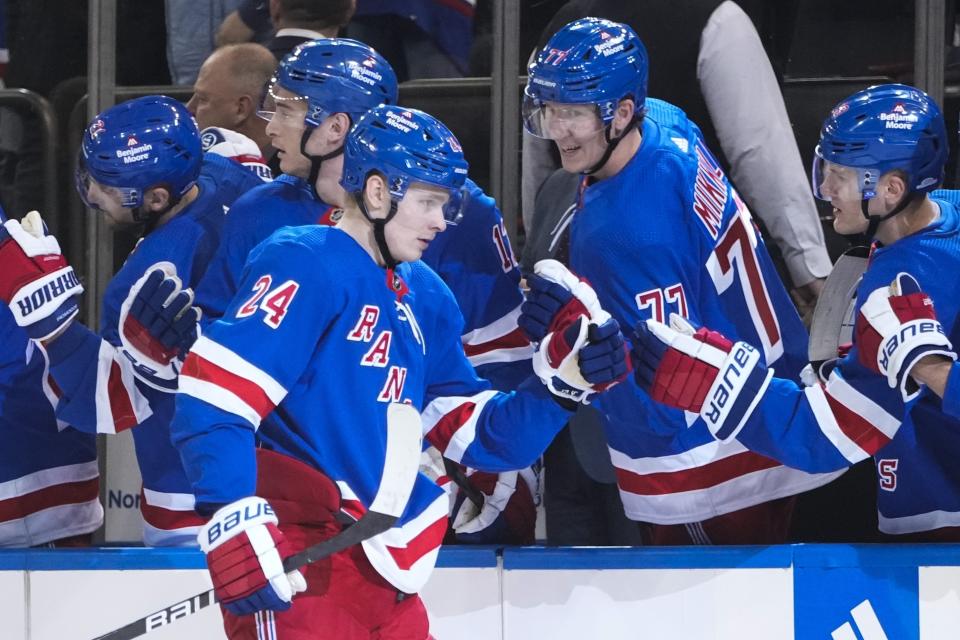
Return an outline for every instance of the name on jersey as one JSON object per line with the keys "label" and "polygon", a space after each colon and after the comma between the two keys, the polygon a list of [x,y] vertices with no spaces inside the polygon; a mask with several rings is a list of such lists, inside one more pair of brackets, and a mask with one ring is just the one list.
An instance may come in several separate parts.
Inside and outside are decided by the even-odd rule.
{"label": "name on jersey", "polygon": [[364,305],[355,324],[346,337],[348,341],[365,343],[370,345],[360,360],[360,365],[364,366],[387,369],[386,379],[377,396],[377,400],[381,402],[401,402],[403,398],[403,391],[407,374],[407,368],[394,365],[390,365],[390,350],[393,338],[393,331],[387,329],[375,330],[380,317],[381,311],[377,305]]}
{"label": "name on jersey", "polygon": [[695,151],[698,163],[694,194],[693,211],[702,222],[713,239],[717,239],[728,197],[728,190],[724,180],[724,173],[709,151],[704,145],[702,140],[698,139],[695,146]]}
{"label": "name on jersey", "polygon": [[152,144],[146,143],[140,145],[116,151],[116,156],[122,159],[124,164],[128,164],[148,159],[153,148]]}

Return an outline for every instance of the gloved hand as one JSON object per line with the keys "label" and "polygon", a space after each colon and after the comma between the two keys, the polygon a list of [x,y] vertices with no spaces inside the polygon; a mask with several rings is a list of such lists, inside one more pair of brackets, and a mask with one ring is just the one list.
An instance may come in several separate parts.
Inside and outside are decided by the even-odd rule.
{"label": "gloved hand", "polygon": [[226,157],[246,167],[266,182],[271,181],[273,177],[272,173],[255,141],[241,133],[221,127],[205,127],[200,133],[203,151]]}
{"label": "gloved hand", "polygon": [[586,316],[598,324],[603,323],[609,315],[601,308],[595,292],[589,284],[579,278],[556,260],[539,260],[534,267],[534,274],[528,275],[526,279],[529,289],[518,320],[518,325],[532,342],[541,342],[548,333],[564,330],[580,316]]}
{"label": "gloved hand", "polygon": [[579,316],[561,332],[549,332],[541,342],[532,359],[533,370],[555,397],[565,405],[578,403],[589,404],[590,395],[602,392],[621,381],[630,371],[630,361],[626,356],[626,346],[618,322],[610,317],[601,325],[591,324],[586,316]]}
{"label": "gloved hand", "polygon": [[121,307],[119,323],[122,346],[139,371],[166,388],[165,383],[174,383],[179,372],[176,359],[187,352],[198,336],[199,308],[192,306],[194,296],[191,288],[183,289],[174,265],[168,262],[160,262],[153,265],[131,288]]}
{"label": "gloved hand", "polygon": [[28,335],[35,340],[44,340],[55,336],[73,320],[79,312],[78,300],[84,290],[73,269],[66,261],[55,237],[46,234],[45,226],[38,211],[31,211],[21,221],[9,220],[0,212],[0,277],[0,296],[9,306],[18,325],[24,328]]}
{"label": "gloved hand", "polygon": [[205,555],[217,598],[226,609],[235,615],[245,615],[264,610],[284,611],[290,608],[292,599],[295,594],[306,590],[306,582],[299,570],[285,573],[282,565],[283,560],[294,553],[277,525],[278,521],[270,505],[262,498],[254,496],[239,500],[219,509],[201,530],[197,539]]}
{"label": "gloved hand", "polygon": [[452,512],[454,534],[457,542],[471,544],[532,544],[535,538],[536,508],[529,484],[523,476],[523,471],[510,471],[497,474],[477,471],[468,476],[468,482],[485,497],[481,508],[459,491]]}
{"label": "gloved hand", "polygon": [[766,389],[773,372],[763,365],[759,351],[744,342],[732,342],[719,333],[703,328],[695,331],[692,325],[677,314],[670,314],[670,326],[651,320],[639,323],[634,330],[632,356],[636,382],[655,400],[673,407],[700,414],[713,435],[719,440],[726,441],[736,436]]}
{"label": "gloved hand", "polygon": [[535,264],[535,273],[526,278],[530,288],[517,323],[532,341],[540,343],[533,359],[534,370],[551,392],[564,403],[588,403],[591,394],[603,391],[623,379],[629,372],[630,362],[625,356],[625,345],[618,323],[602,308],[592,287],[555,260],[541,260]]}
{"label": "gloved hand", "polygon": [[956,361],[951,344],[935,314],[933,302],[928,295],[922,292],[916,279],[908,273],[899,273],[890,286],[876,289],[869,295],[859,311],[855,325],[855,333],[859,360],[864,366],[885,376],[891,388],[899,389],[905,402],[919,394],[919,385],[909,377],[909,370],[923,357],[929,355],[942,355]]}

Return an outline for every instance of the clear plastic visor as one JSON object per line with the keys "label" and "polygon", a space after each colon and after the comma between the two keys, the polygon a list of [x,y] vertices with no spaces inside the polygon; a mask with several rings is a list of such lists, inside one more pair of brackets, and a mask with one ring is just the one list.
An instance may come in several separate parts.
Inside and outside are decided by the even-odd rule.
{"label": "clear plastic visor", "polygon": [[[91,209],[98,210],[103,210],[100,194],[104,197],[114,200],[121,208],[135,208],[141,205],[141,194],[139,188],[127,187],[115,187],[103,185],[92,178],[87,167],[82,152],[78,155],[77,167],[75,173],[75,185],[78,193],[85,206]],[[91,187],[98,193],[95,197],[91,197]]]}
{"label": "clear plastic visor", "polygon": [[257,112],[257,116],[266,121],[279,125],[300,129],[304,128],[309,102],[307,96],[297,96],[279,86],[275,78],[264,86]]}
{"label": "clear plastic visor", "polygon": [[826,160],[815,154],[811,173],[813,193],[818,199],[826,201],[852,201],[872,198],[876,193],[876,188],[880,173],[876,169],[843,166]]}
{"label": "clear plastic visor", "polygon": [[469,205],[471,197],[470,192],[465,186],[450,192],[450,196],[447,202],[443,206],[443,210],[444,218],[447,224],[454,225],[458,224],[463,218]]}
{"label": "clear plastic visor", "polygon": [[539,138],[553,140],[558,140],[567,138],[582,139],[589,138],[603,130],[604,124],[600,117],[597,105],[591,104],[572,104],[552,102],[542,102],[525,94],[522,111],[523,123],[527,132]]}
{"label": "clear plastic visor", "polygon": [[404,209],[417,215],[429,216],[439,209],[446,224],[455,225],[461,221],[469,204],[470,197],[469,192],[465,186],[457,189],[449,190],[434,184],[416,181],[412,183],[405,191],[401,199],[404,204]]}

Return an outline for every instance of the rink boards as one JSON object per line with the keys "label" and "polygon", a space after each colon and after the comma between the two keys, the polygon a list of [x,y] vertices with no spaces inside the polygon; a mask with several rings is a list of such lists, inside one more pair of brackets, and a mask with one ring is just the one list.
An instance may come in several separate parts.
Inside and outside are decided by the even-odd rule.
{"label": "rink boards", "polygon": [[[626,549],[450,548],[442,550],[439,566],[423,594],[436,640],[624,639],[715,640],[936,640],[960,637],[960,545],[787,545],[768,547]],[[0,551],[0,614],[5,623],[1,638],[32,640],[88,640],[210,588],[203,558],[199,551],[117,548],[92,551]],[[217,606],[211,606],[145,636],[151,640],[223,638]]]}

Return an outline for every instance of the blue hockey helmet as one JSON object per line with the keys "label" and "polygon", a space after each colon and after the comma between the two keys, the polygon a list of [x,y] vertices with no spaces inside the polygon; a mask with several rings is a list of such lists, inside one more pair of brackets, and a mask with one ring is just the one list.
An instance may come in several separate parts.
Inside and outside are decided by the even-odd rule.
{"label": "blue hockey helmet", "polygon": [[468,172],[468,165],[458,140],[444,124],[430,115],[419,110],[390,105],[381,105],[365,113],[349,133],[345,146],[343,171],[341,184],[348,193],[355,194],[361,193],[368,175],[376,171],[384,176],[394,202],[402,199],[411,183],[418,182],[446,189],[452,196],[443,213],[448,222],[456,222],[461,214],[462,192]]}
{"label": "blue hockey helmet", "polygon": [[151,95],[128,101],[103,111],[86,127],[81,144],[76,178],[78,191],[87,205],[96,208],[87,198],[90,177],[102,186],[114,188],[120,195],[121,206],[135,209],[143,205],[143,193],[154,187],[164,187],[169,191],[172,202],[176,202],[195,185],[199,175],[202,159],[201,142],[197,125],[193,117],[183,104],[167,96]]}
{"label": "blue hockey helmet", "polygon": [[599,122],[592,117],[595,132],[610,124],[620,101],[628,97],[633,99],[636,116],[643,114],[647,95],[648,59],[644,45],[632,28],[624,24],[589,16],[567,24],[551,37],[528,67],[528,80],[524,93],[523,113],[524,125],[528,132],[541,138],[552,138],[545,108],[547,102],[594,106]]}
{"label": "blue hockey helmet", "polygon": [[870,87],[854,94],[838,104],[824,122],[814,156],[813,189],[816,196],[824,200],[831,199],[821,190],[831,165],[838,165],[850,174],[849,187],[857,191],[850,195],[866,200],[875,196],[879,178],[889,171],[900,170],[906,174],[908,191],[912,193],[928,193],[942,183],[948,152],[947,132],[940,108],[925,92],[910,86],[901,84],[884,84]]}
{"label": "blue hockey helmet", "polygon": [[370,46],[350,39],[324,38],[303,43],[297,47],[281,61],[275,75],[267,89],[258,114],[265,119],[270,119],[275,111],[275,104],[283,99],[276,94],[275,87],[282,87],[297,97],[287,99],[306,100],[307,108],[304,122],[310,126],[319,126],[331,113],[347,113],[354,123],[368,110],[380,104],[396,104],[398,97],[398,84],[396,74],[388,62]]}

